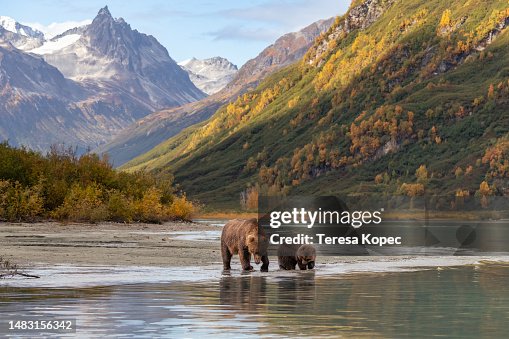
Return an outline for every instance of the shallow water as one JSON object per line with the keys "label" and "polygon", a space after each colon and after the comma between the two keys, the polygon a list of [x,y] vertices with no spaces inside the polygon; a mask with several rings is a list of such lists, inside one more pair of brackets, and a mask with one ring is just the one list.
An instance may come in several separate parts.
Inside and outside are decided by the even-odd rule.
{"label": "shallow water", "polygon": [[208,241],[208,242],[212,241],[219,242],[221,234],[221,231],[182,231],[178,232],[170,232],[169,235],[172,239],[180,240],[197,241]]}
{"label": "shallow water", "polygon": [[225,225],[228,221],[227,219],[219,219],[213,218],[210,218],[206,219],[193,219],[193,222],[197,223],[210,225],[212,226],[221,227]]}
{"label": "shallow water", "polygon": [[[230,335],[236,337],[397,337],[401,336],[506,337],[509,326],[509,265],[501,263],[477,263],[472,265],[440,268],[430,267],[418,270],[403,266],[393,272],[371,273],[336,273],[333,268],[339,265],[328,265],[317,271],[297,272],[278,272],[241,274],[235,270],[232,275],[222,275],[207,269],[199,279],[190,271],[176,272],[182,279],[168,279],[168,283],[145,283],[73,288],[38,288],[35,279],[31,287],[0,286],[0,319],[8,319],[20,315],[77,318],[77,337],[102,337],[109,335],[128,338],[139,337],[203,338]],[[141,275],[149,274],[140,270]]]}

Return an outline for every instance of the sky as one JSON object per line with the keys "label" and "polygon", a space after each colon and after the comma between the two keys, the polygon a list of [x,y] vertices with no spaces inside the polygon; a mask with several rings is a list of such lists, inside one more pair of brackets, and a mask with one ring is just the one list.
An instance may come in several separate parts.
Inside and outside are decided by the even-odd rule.
{"label": "sky", "polygon": [[30,0],[16,1],[0,0],[0,15],[10,16],[19,22],[33,26],[38,29],[55,34],[79,24],[90,22],[101,8],[107,5],[113,17],[122,17],[132,28],[144,33],[153,35],[168,51],[171,57],[177,61],[181,61],[194,57],[201,59],[216,56],[225,57],[239,66],[255,56],[282,35],[289,32],[296,31],[318,20],[343,14],[348,8],[350,0],[170,0],[73,0]]}

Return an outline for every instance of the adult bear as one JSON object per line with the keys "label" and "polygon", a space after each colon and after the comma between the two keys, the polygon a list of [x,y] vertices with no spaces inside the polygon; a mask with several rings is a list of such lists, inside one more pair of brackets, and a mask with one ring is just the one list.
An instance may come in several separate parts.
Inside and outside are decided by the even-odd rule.
{"label": "adult bear", "polygon": [[310,244],[298,245],[293,245],[281,244],[278,249],[278,261],[280,269],[287,270],[295,270],[297,264],[301,270],[313,269],[315,265],[316,255],[316,251],[314,247]]}
{"label": "adult bear", "polygon": [[259,228],[257,220],[253,219],[245,220],[236,219],[228,222],[223,228],[221,239],[221,251],[224,270],[231,270],[230,266],[232,255],[238,253],[243,270],[248,271],[254,270],[250,263],[251,254],[256,264],[262,262],[261,271],[266,273],[268,270],[269,262],[267,254],[267,239],[263,230]]}

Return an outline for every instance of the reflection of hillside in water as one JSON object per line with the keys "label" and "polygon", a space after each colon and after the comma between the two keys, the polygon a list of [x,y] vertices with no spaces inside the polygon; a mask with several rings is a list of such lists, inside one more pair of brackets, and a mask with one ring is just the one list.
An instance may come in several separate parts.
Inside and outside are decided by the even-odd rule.
{"label": "reflection of hillside in water", "polygon": [[[266,280],[266,277],[240,278],[229,277],[221,281],[221,305],[232,307],[243,315],[255,313],[268,324],[259,328],[261,334],[278,333],[288,335],[305,336],[338,334],[374,337],[393,337],[431,333],[438,335],[464,337],[490,335],[497,336],[502,335],[505,322],[509,314],[509,293],[504,289],[509,280],[509,265],[489,265],[473,267],[452,268],[402,273],[351,275],[342,279],[332,278],[315,279],[314,275],[297,275]],[[249,302],[256,301],[258,305],[253,305]]]}
{"label": "reflection of hillside in water", "polygon": [[225,276],[205,282],[197,283],[142,284],[74,289],[53,289],[0,287],[0,318],[5,319],[13,315],[64,316],[77,318],[78,335],[122,335],[126,337],[152,336],[181,337],[220,336],[227,332],[233,334],[243,333],[248,337],[279,335],[286,337],[340,336],[355,337],[391,337],[432,335],[452,337],[504,337],[509,316],[509,264],[489,263],[409,272],[346,274],[320,277],[319,271],[271,272],[267,275],[251,274]]}

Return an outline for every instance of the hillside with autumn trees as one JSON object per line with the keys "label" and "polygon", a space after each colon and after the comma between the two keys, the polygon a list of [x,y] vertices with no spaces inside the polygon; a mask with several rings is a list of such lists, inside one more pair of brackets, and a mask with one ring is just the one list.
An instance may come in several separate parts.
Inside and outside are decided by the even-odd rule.
{"label": "hillside with autumn trees", "polygon": [[431,193],[459,196],[509,195],[509,114],[507,110],[509,98],[509,3],[505,0],[481,1],[355,0],[346,14],[337,18],[330,30],[318,38],[302,60],[270,76],[255,89],[222,107],[207,121],[191,127],[124,166],[126,170],[170,171],[190,196],[216,207],[236,207],[241,199],[244,205],[258,194],[351,194],[373,193],[416,195]]}

